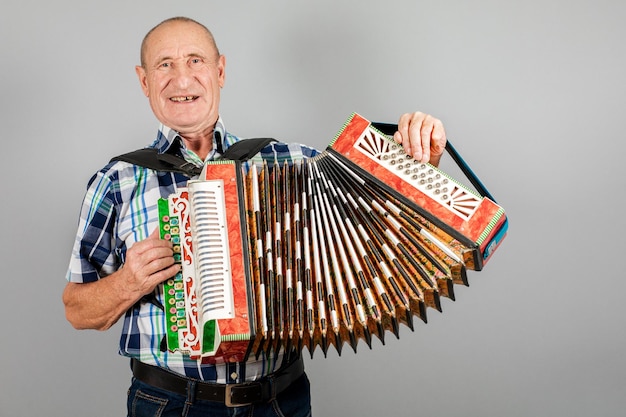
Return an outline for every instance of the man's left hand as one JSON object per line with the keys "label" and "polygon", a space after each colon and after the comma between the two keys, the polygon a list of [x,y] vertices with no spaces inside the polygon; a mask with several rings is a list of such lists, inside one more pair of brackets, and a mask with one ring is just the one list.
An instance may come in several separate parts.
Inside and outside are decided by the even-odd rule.
{"label": "man's left hand", "polygon": [[445,130],[441,121],[431,115],[420,112],[402,114],[398,123],[398,130],[394,135],[394,139],[397,143],[402,144],[406,152],[420,162],[430,162],[432,165],[437,166],[444,151],[446,143],[446,137]]}

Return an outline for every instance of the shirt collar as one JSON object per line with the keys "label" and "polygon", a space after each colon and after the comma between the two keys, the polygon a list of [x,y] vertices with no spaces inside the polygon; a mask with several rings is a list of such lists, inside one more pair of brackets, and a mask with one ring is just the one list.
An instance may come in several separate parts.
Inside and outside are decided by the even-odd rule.
{"label": "shirt collar", "polygon": [[[178,132],[171,128],[161,123],[159,127],[159,133],[156,140],[151,147],[157,148],[159,153],[165,153],[171,148],[174,143],[178,143],[181,148],[183,155],[187,153],[185,146]],[[213,133],[213,143],[212,150],[206,159],[210,159],[215,157],[216,153],[222,153],[223,149],[223,140],[226,136],[226,130],[221,115],[217,121]]]}

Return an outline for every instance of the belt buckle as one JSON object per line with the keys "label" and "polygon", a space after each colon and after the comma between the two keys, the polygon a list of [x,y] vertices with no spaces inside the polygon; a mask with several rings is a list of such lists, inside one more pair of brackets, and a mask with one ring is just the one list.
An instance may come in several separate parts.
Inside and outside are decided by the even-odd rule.
{"label": "belt buckle", "polygon": [[224,401],[226,406],[231,407],[246,406],[261,402],[263,398],[263,393],[262,384],[259,382],[246,382],[248,383],[236,384],[227,384],[225,387],[225,397]]}

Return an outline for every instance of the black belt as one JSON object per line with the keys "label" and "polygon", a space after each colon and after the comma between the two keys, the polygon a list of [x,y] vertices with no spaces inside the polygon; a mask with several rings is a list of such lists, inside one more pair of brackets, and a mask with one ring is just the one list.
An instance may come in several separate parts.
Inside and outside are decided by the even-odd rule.
{"label": "black belt", "polygon": [[131,366],[134,377],[147,384],[175,393],[187,396],[188,383],[192,381],[196,382],[195,398],[197,399],[221,402],[230,407],[247,405],[266,402],[274,399],[300,377],[304,372],[304,365],[302,359],[298,359],[273,373],[256,381],[233,384],[226,384],[210,383],[198,380],[193,380],[157,367],[132,359]]}

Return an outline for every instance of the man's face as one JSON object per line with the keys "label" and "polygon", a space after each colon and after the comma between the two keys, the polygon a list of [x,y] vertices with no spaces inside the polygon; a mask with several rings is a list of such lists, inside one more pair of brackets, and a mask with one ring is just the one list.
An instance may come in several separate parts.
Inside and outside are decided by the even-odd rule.
{"label": "man's face", "polygon": [[165,125],[178,131],[182,136],[207,133],[212,130],[217,120],[219,113],[220,90],[225,80],[225,58],[219,55],[206,32],[198,25],[188,22],[172,22],[157,28],[148,38],[145,50],[145,68],[141,66],[135,68],[144,93],[148,98],[155,116]]}

